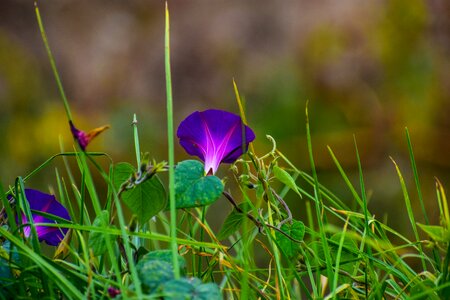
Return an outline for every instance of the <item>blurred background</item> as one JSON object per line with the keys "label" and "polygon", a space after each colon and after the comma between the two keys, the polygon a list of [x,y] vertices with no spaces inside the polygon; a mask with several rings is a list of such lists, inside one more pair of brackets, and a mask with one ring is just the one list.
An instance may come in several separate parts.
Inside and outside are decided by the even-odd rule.
{"label": "blurred background", "polygon": [[[257,134],[255,146],[261,155],[272,147],[264,135],[269,134],[275,138],[279,149],[302,170],[309,171],[305,134],[305,106],[308,99],[315,157],[321,182],[349,203],[352,199],[325,146],[330,146],[356,185],[358,181],[353,136],[357,139],[370,199],[370,210],[396,229],[409,228],[408,221],[399,216],[406,216],[399,181],[389,155],[399,163],[414,202],[418,203],[406,145],[405,126],[410,130],[426,204],[433,222],[438,223],[434,176],[438,177],[449,190],[450,183],[450,2],[445,0],[335,1],[200,1],[170,0],[169,5],[171,16],[171,46],[175,126],[192,111],[215,108],[238,112],[232,84],[234,78],[246,103],[248,121]],[[48,37],[72,110],[77,127],[86,130],[105,124],[112,126],[89,146],[89,151],[107,151],[114,161],[135,162],[131,124],[133,113],[137,113],[142,149],[158,160],[167,160],[164,60],[164,2],[139,0],[123,1],[60,0],[38,2]],[[60,142],[69,151],[73,146],[63,108],[40,35],[31,0],[2,0],[0,4],[0,132],[2,137],[0,151],[0,178],[4,187],[13,184],[15,177],[26,175],[52,155],[60,152]],[[43,189],[50,185],[55,186],[55,171],[60,159],[30,181],[30,185]],[[189,157],[177,144],[176,161]],[[288,204],[301,201],[293,195]],[[221,176],[227,175],[227,167],[222,167]],[[419,216],[419,205],[413,208]],[[302,206],[294,214],[299,214]]]}

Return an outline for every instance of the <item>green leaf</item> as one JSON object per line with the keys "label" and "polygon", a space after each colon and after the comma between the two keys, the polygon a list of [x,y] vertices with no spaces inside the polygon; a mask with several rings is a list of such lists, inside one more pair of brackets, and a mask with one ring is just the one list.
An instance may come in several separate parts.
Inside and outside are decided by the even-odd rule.
{"label": "green leaf", "polygon": [[142,224],[148,221],[152,217],[162,210],[163,210],[166,205],[167,199],[165,190],[159,178],[156,175],[151,178],[143,182],[131,189],[126,191],[122,195],[122,199],[125,204],[130,208],[132,212],[138,216],[138,221]]}
{"label": "green leaf", "polygon": [[204,176],[204,167],[201,162],[194,160],[181,161],[176,167],[175,172],[175,185],[176,207],[179,208],[186,208],[204,206],[211,204],[219,198],[223,191],[224,187],[220,179],[215,176]]}
{"label": "green leaf", "polygon": [[[300,248],[299,243],[293,241],[283,234],[277,231],[276,234],[276,238],[279,243],[280,247],[289,258],[293,258],[297,255]],[[288,223],[282,225],[281,230],[294,239],[299,241],[303,240],[305,232],[305,226],[302,221],[293,220],[292,224]]]}
{"label": "green leaf", "polygon": [[[93,231],[89,233],[88,247],[92,249],[94,257],[100,255],[106,252],[107,248],[106,243],[106,234],[101,232]],[[93,222],[93,226],[101,228],[105,228],[109,227],[109,211],[103,210],[100,215],[97,216]],[[109,236],[111,240],[114,237],[110,235]]]}
{"label": "green leaf", "polygon": [[430,238],[438,242],[449,242],[450,240],[450,234],[444,227],[435,225],[428,225],[417,223],[417,224],[424,232],[428,234]]}
{"label": "green leaf", "polygon": [[[167,199],[165,190],[159,178],[155,174],[152,177],[136,185],[132,188],[123,192],[121,195],[122,200],[138,218],[139,222],[142,224],[148,221],[152,217],[162,210],[166,205]],[[125,163],[119,163],[114,166],[113,175],[113,183],[118,190],[122,184],[129,179],[132,174],[135,173],[135,169],[131,164]]]}
{"label": "green leaf", "polygon": [[[153,261],[157,260],[166,262],[170,264],[172,264],[172,251],[170,250],[156,250],[147,253],[140,259],[137,267],[141,267],[147,263],[151,261]],[[178,263],[180,270],[180,274],[185,276],[186,272],[186,263],[185,259],[181,255],[177,255],[178,259]]]}
{"label": "green leaf", "polygon": [[203,283],[197,278],[183,278],[168,281],[161,285],[161,290],[165,300],[189,299],[194,300],[219,300],[223,299],[218,286],[213,283]]}
{"label": "green leaf", "polygon": [[[236,232],[241,226],[244,220],[244,219],[248,217],[246,215],[239,212],[235,209],[233,209],[229,215],[226,218],[219,233],[217,235],[218,240],[222,240],[228,237],[232,234]],[[239,208],[246,213],[250,211],[251,207],[247,202],[243,202],[238,205]]]}
{"label": "green leaf", "polygon": [[155,260],[150,260],[143,263],[139,263],[136,265],[136,269],[143,288],[144,292],[151,293],[155,291],[159,286],[161,284],[174,278],[174,272],[173,268],[171,264],[165,261]]}
{"label": "green leaf", "polygon": [[130,178],[132,174],[136,172],[135,168],[130,164],[125,162],[120,162],[116,164],[115,163],[113,170],[112,182],[117,192],[120,188],[122,184]]}
{"label": "green leaf", "polygon": [[299,191],[294,179],[292,177],[288,172],[281,168],[276,165],[273,168],[273,172],[275,177],[282,183],[291,189],[295,192],[301,197],[303,197],[302,196]]}

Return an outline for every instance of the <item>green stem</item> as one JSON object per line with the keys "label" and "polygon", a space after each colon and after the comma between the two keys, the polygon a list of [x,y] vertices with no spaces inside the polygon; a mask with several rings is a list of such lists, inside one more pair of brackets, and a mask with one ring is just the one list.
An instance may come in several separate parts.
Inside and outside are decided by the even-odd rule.
{"label": "green stem", "polygon": [[169,13],[167,1],[166,0],[165,7],[165,62],[166,84],[166,93],[167,113],[168,147],[169,173],[169,190],[170,212],[170,233],[171,239],[172,261],[174,270],[175,278],[180,279],[180,274],[178,260],[178,248],[176,238],[176,214],[175,191],[175,187],[174,166],[175,162],[174,155],[174,144],[173,113],[173,109],[172,90],[171,77],[170,54],[170,42]]}
{"label": "green stem", "polygon": [[40,31],[45,48],[48,55],[53,73],[55,77],[60,94],[63,101],[67,117],[69,121],[72,121],[72,116],[71,114],[69,105],[65,94],[59,74],[57,70],[55,62],[50,48],[42,21],[37,4],[35,1],[35,11]]}

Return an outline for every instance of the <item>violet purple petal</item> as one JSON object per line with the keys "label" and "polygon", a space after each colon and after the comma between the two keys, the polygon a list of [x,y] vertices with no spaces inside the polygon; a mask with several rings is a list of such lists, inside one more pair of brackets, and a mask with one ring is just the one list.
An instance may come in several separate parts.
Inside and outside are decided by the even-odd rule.
{"label": "violet purple petal", "polygon": [[[56,216],[69,221],[71,220],[68,212],[65,207],[56,200],[55,196],[43,193],[39,191],[31,189],[25,189],[25,194],[31,210],[39,211]],[[61,228],[41,226],[36,226],[36,230],[38,235],[39,241],[45,241],[48,245],[57,246],[61,241],[68,230],[67,228]],[[55,221],[40,215],[32,213],[33,221],[35,223],[55,223]],[[29,236],[30,232],[29,226],[24,229],[25,236]],[[24,223],[26,222],[26,216],[21,216]]]}
{"label": "violet purple petal", "polygon": [[215,174],[220,163],[232,163],[238,159],[241,155],[247,151],[248,144],[255,139],[255,134],[248,126],[244,125],[241,119],[238,115],[226,111],[210,109],[202,112],[197,111],[193,113],[180,123],[177,133],[181,146],[191,155],[195,155],[205,162],[205,172]]}

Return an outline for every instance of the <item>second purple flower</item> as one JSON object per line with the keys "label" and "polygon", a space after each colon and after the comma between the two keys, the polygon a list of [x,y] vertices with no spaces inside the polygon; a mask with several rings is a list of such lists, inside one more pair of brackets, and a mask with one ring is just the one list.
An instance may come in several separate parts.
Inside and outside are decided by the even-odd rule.
{"label": "second purple flower", "polygon": [[[31,189],[25,189],[25,194],[31,210],[38,211],[54,215],[65,220],[70,221],[71,219],[66,208],[56,200],[55,196]],[[67,228],[49,227],[42,225],[37,225],[36,230],[39,240],[40,241],[45,241],[48,245],[57,246],[62,241],[68,230]],[[32,213],[33,223],[50,223],[48,224],[56,223],[55,221],[40,215]],[[27,238],[31,234],[31,229],[27,225],[24,229],[24,233]],[[22,223],[27,223],[28,221],[24,214],[22,216]]]}
{"label": "second purple flower", "polygon": [[178,128],[177,133],[181,146],[186,150],[188,154],[197,156],[204,161],[205,167],[205,173],[208,175],[214,174],[217,170],[220,163],[232,163],[238,159],[242,154],[246,152],[249,144],[255,139],[255,135],[251,128],[243,124],[242,120],[238,115],[228,112],[220,110],[210,109],[201,112],[197,111],[193,113],[181,122]]}

